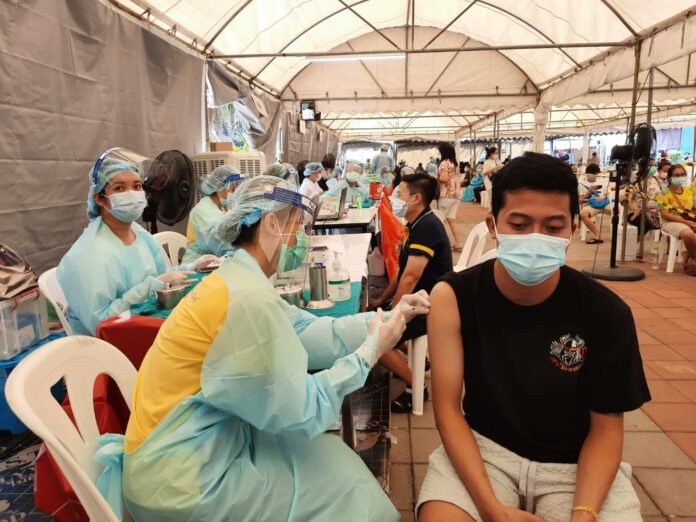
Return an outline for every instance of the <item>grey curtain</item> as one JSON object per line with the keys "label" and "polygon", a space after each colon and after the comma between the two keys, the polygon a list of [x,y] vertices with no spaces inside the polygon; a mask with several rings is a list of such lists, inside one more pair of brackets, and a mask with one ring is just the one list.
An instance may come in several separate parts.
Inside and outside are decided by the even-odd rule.
{"label": "grey curtain", "polygon": [[111,7],[94,0],[0,0],[0,181],[0,240],[24,255],[38,272],[56,265],[86,224],[86,200],[88,188],[88,173],[100,153],[109,147],[122,146],[152,157],[167,149],[178,149],[189,155],[200,150],[202,142],[203,61],[120,14]]}

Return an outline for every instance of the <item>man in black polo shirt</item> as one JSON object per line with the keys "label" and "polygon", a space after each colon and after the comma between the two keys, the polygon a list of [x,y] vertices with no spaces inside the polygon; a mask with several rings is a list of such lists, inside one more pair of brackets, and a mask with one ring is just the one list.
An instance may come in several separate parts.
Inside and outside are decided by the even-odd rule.
{"label": "man in black polo shirt", "polygon": [[449,274],[433,289],[428,326],[435,414],[443,445],[432,454],[418,502],[419,522],[489,520],[511,521],[632,522],[641,520],[639,502],[630,482],[630,465],[621,462],[624,412],[636,409],[651,398],[642,367],[634,321],[629,307],[608,288],[564,265],[566,249],[574,232],[578,206],[577,182],[568,164],[544,154],[528,153],[500,169],[492,188],[492,213],[486,220],[498,243],[498,258],[456,274]]}
{"label": "man in black polo shirt", "polygon": [[[429,293],[440,278],[453,269],[451,248],[444,225],[432,211],[429,204],[435,199],[438,189],[437,180],[426,173],[404,176],[390,199],[395,214],[407,220],[399,256],[399,274],[389,285],[383,294],[371,304],[371,309],[384,306],[389,301],[396,303],[405,295],[423,290]],[[406,391],[398,398],[393,401],[391,408],[394,413],[404,413],[411,410],[411,395],[412,373],[402,355],[393,350],[381,358],[379,362],[407,383]],[[401,343],[427,334],[425,316],[418,316],[408,324]]]}

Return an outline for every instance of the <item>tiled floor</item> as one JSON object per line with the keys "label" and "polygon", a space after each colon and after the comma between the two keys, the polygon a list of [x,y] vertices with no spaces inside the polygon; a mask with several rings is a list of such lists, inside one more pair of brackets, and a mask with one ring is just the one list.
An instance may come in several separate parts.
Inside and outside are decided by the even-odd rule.
{"label": "tiled floor", "polygon": [[[666,274],[664,262],[660,270],[652,270],[648,255],[655,245],[651,239],[645,242],[646,263],[632,262],[628,264],[646,271],[646,279],[638,282],[606,284],[629,304],[633,312],[638,331],[642,357],[653,400],[642,408],[625,416],[624,459],[633,466],[635,487],[640,497],[644,520],[651,522],[665,521],[696,522],[696,278],[685,275],[678,263],[673,274]],[[409,415],[392,415],[392,432],[396,441],[391,450],[391,498],[402,514],[402,521],[413,521],[413,508],[426,470],[429,453],[440,443],[433,416],[432,403],[427,401],[422,418]],[[592,265],[596,255],[597,265],[607,265],[609,260],[609,240],[600,246],[583,244],[577,231],[568,253],[568,264],[579,269]],[[464,236],[485,217],[486,211],[474,204],[462,204],[458,215]],[[605,239],[610,238],[608,216],[602,226]],[[392,379],[392,395],[398,393],[402,385]],[[486,250],[494,244],[489,240]]]}

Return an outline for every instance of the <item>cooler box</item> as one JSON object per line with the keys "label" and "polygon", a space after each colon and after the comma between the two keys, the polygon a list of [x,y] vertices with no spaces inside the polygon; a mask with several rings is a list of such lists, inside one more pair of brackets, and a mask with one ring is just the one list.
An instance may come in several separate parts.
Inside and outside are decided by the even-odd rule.
{"label": "cooler box", "polygon": [[[626,238],[625,261],[633,261],[636,259],[638,235],[638,228],[628,224]],[[620,259],[623,230],[623,226],[619,224],[617,239],[617,259]]]}
{"label": "cooler box", "polygon": [[48,325],[47,308],[45,299],[37,287],[14,298],[0,301],[0,360],[8,360],[45,338],[49,335]]}

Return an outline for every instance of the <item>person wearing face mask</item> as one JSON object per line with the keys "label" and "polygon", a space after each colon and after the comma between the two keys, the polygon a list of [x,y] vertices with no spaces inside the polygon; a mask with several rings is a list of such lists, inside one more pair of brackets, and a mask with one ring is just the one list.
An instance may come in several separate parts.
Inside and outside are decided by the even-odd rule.
{"label": "person wearing face mask", "polygon": [[357,205],[357,201],[360,200],[362,208],[370,207],[372,203],[369,197],[369,191],[365,185],[361,185],[359,182],[361,176],[360,172],[361,168],[357,162],[349,161],[346,165],[346,178],[335,183],[331,189],[321,195],[321,199],[334,198],[339,198],[342,190],[347,188],[348,191],[346,201],[351,205]]}
{"label": "person wearing face mask", "polygon": [[323,192],[322,188],[319,186],[318,181],[323,169],[321,163],[315,162],[311,162],[306,164],[304,171],[304,178],[299,191],[302,195],[314,200],[320,196]]}
{"label": "person wearing face mask", "polygon": [[[422,291],[429,293],[440,278],[453,269],[451,246],[444,225],[431,209],[431,202],[437,198],[438,183],[436,179],[426,173],[418,174],[404,174],[397,191],[389,197],[394,214],[398,217],[405,218],[407,222],[399,252],[399,272],[380,296],[370,304],[370,310],[386,306],[391,302],[399,302],[403,295]],[[392,413],[406,413],[412,410],[412,372],[402,355],[393,350],[380,359],[380,363],[391,371],[406,383],[406,390],[391,403]],[[419,317],[409,323],[399,343],[426,335],[426,326],[425,317]],[[408,167],[403,167],[402,172],[412,170]],[[424,395],[427,400],[427,388]]]}
{"label": "person wearing face mask", "polygon": [[502,165],[498,157],[498,148],[493,146],[486,149],[486,157],[483,165],[484,185],[486,190],[492,190],[492,178],[497,171],[502,167]]}
{"label": "person wearing face mask", "polygon": [[391,186],[391,181],[390,174],[392,173],[396,165],[394,160],[389,153],[389,144],[383,144],[380,148],[380,152],[374,156],[370,164],[372,173],[376,175],[377,179],[375,180],[386,186]]}
{"label": "person wearing face mask", "polygon": [[[640,503],[632,486],[630,465],[621,463],[624,428],[623,413],[637,409],[650,398],[639,349],[635,324],[629,306],[609,289],[564,264],[567,249],[573,234],[578,208],[577,180],[566,163],[549,155],[528,152],[503,167],[493,182],[492,211],[486,222],[497,243],[497,258],[444,277],[431,294],[432,307],[428,319],[428,343],[431,360],[434,411],[443,445],[432,453],[416,509],[419,522],[500,520],[534,522],[602,521],[629,522],[641,520]],[[601,309],[601,319],[593,312]]]}
{"label": "person wearing face mask", "polygon": [[672,166],[671,162],[667,159],[664,158],[660,160],[657,166],[657,175],[660,181],[661,188],[665,189],[669,186],[668,177],[668,172]]}
{"label": "person wearing face mask", "polygon": [[197,261],[168,270],[161,245],[146,230],[135,222],[141,215],[147,204],[143,183],[142,162],[148,159],[123,149],[109,149],[99,159],[89,174],[90,186],[87,204],[89,224],[58,264],[57,277],[69,307],[67,318],[75,335],[94,335],[101,321],[129,310],[131,306],[144,302],[157,290],[168,285],[187,284],[192,271],[208,265],[218,258],[212,255],[201,256]]}
{"label": "person wearing face mask", "polygon": [[226,211],[233,207],[234,192],[243,180],[243,176],[237,169],[227,165],[220,165],[213,172],[201,179],[200,190],[203,196],[190,212],[187,228],[187,247],[182,262],[187,263],[193,262],[204,254],[211,254],[222,257],[230,247],[217,239],[215,233],[218,223]]}
{"label": "person wearing face mask", "polygon": [[[646,202],[645,226],[644,230],[647,231],[661,228],[661,223],[659,206],[656,199],[662,190],[660,180],[657,174],[657,167],[653,158],[649,162],[645,180],[647,197]],[[633,226],[637,227],[640,232],[641,224],[641,215],[643,211],[643,182],[639,181],[632,185],[626,195],[628,211],[628,223]]]}
{"label": "person wearing face mask", "polygon": [[331,178],[332,172],[336,162],[335,156],[329,153],[324,156],[321,162],[322,168],[323,169],[318,180],[318,184],[323,191],[329,190],[328,180]]}
{"label": "person wearing face mask", "polygon": [[123,497],[134,520],[171,521],[259,521],[316,520],[396,522],[400,515],[359,456],[334,435],[323,433],[336,425],[344,396],[363,386],[371,368],[400,338],[408,320],[428,310],[427,295],[405,296],[393,312],[364,313],[340,318],[319,318],[284,301],[269,278],[295,270],[306,262],[310,241],[304,230],[311,224],[315,205],[278,177],[258,176],[243,184],[235,196],[235,204],[220,223],[217,236],[235,249],[216,272],[208,276],[176,307],[160,331],[139,370],[135,386],[132,411],[125,436],[102,436],[96,458],[109,454],[108,464],[98,483],[112,507],[120,509]]}
{"label": "person wearing face mask", "polygon": [[595,218],[603,213],[609,213],[611,200],[608,194],[608,189],[598,182],[597,174],[600,172],[599,167],[595,164],[591,163],[586,167],[584,179],[578,182],[579,201],[581,206],[580,215],[580,219],[595,236],[591,239],[586,241],[587,244],[598,244],[603,243],[601,227],[595,222]]}
{"label": "person wearing face mask", "polygon": [[454,147],[449,143],[442,142],[437,146],[440,153],[440,160],[437,179],[439,184],[439,190],[438,209],[445,214],[446,222],[450,229],[453,240],[452,251],[461,253],[463,246],[462,238],[457,221],[457,214],[462,193],[459,170]]}
{"label": "person wearing face mask", "polygon": [[686,249],[683,260],[684,269],[691,275],[696,275],[695,267],[696,263],[696,221],[687,214],[694,212],[694,192],[690,186],[690,181],[683,166],[676,164],[670,167],[667,177],[668,185],[657,198],[662,220],[662,230],[667,233],[684,241]]}

